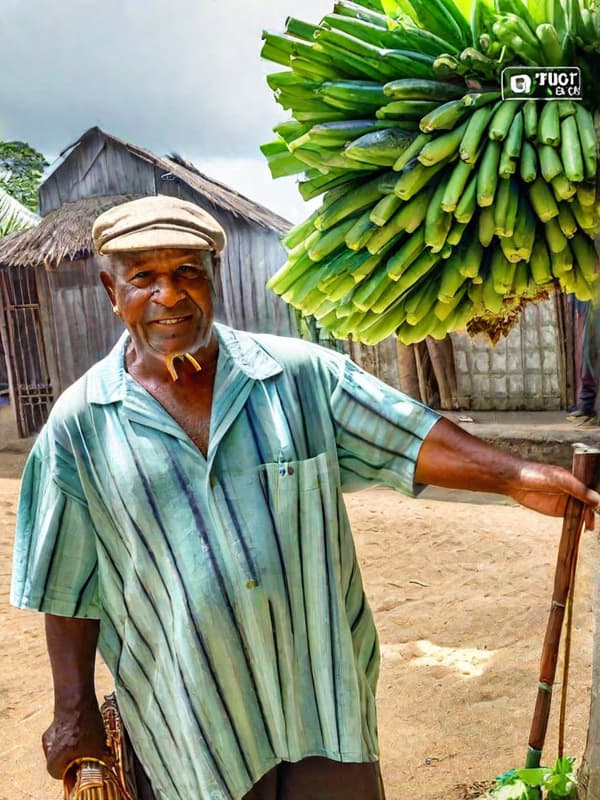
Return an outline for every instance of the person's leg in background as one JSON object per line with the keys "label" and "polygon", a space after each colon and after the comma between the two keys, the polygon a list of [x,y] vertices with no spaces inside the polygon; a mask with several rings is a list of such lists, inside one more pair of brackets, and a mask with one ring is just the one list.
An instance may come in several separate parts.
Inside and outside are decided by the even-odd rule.
{"label": "person's leg in background", "polygon": [[575,362],[577,378],[577,406],[567,415],[568,420],[582,424],[596,422],[597,378],[597,367],[600,338],[600,314],[589,302],[578,301],[573,298],[573,313],[575,333]]}

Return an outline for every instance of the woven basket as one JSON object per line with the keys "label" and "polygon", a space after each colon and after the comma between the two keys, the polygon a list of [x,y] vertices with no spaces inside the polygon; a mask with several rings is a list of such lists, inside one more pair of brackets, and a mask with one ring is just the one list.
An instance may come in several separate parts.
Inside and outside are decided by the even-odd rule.
{"label": "woven basket", "polygon": [[132,786],[130,763],[124,736],[124,731],[114,692],[106,697],[101,709],[107,740],[107,747],[110,757],[105,761],[94,758],[82,758],[72,761],[65,771],[63,778],[64,800],[135,800],[135,793]]}

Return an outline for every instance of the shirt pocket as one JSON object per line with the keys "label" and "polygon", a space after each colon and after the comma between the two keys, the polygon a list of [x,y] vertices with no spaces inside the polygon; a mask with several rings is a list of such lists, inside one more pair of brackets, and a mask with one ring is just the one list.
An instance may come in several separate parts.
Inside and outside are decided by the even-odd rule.
{"label": "shirt pocket", "polygon": [[288,585],[301,587],[305,590],[320,584],[324,590],[332,575],[327,573],[337,572],[340,559],[340,515],[344,513],[337,467],[324,451],[311,459],[265,464],[262,478],[270,507],[272,534],[264,541],[260,540],[261,531],[256,531],[255,546],[263,553],[272,552],[272,537],[274,535],[277,555],[286,574]]}

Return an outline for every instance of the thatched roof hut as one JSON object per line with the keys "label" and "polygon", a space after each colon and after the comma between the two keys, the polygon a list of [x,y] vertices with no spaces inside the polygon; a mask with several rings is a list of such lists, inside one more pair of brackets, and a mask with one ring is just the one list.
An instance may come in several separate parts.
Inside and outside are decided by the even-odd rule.
{"label": "thatched roof hut", "polygon": [[87,257],[94,252],[90,229],[96,217],[104,211],[119,203],[135,198],[135,195],[116,195],[108,197],[93,197],[64,204],[41,218],[35,228],[13,234],[0,241],[0,262],[3,266],[18,267],[43,267],[50,270],[55,269],[65,260],[73,261]]}
{"label": "thatched roof hut", "polygon": [[9,379],[20,435],[27,436],[40,429],[54,399],[95,361],[106,353],[122,329],[120,321],[114,317],[98,277],[98,262],[93,252],[91,230],[94,219],[107,208],[140,195],[167,194],[198,203],[219,220],[227,233],[228,245],[222,259],[219,318],[236,327],[288,335],[296,332],[294,316],[288,306],[265,289],[265,283],[286,259],[279,237],[291,227],[286,220],[217,181],[211,179],[177,156],[159,156],[115,137],[97,128],[91,128],[61,154],[60,159],[41,185],[39,194],[42,219],[35,228],[0,239],[0,286],[5,319],[0,331],[9,366]]}

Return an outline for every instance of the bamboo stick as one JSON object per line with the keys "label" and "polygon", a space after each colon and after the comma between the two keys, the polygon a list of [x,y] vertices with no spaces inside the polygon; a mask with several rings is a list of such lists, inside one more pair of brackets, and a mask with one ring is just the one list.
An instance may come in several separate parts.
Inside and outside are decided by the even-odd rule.
{"label": "bamboo stick", "polygon": [[[583,503],[570,496],[565,512],[555,571],[553,595],[542,650],[538,691],[529,737],[529,744],[526,760],[526,767],[535,767],[539,766],[547,729],[560,642],[561,631],[567,602],[574,576],[579,539],[583,525],[585,507]],[[600,469],[600,450],[582,445],[575,445],[572,470],[575,476],[588,486],[595,485]]]}

